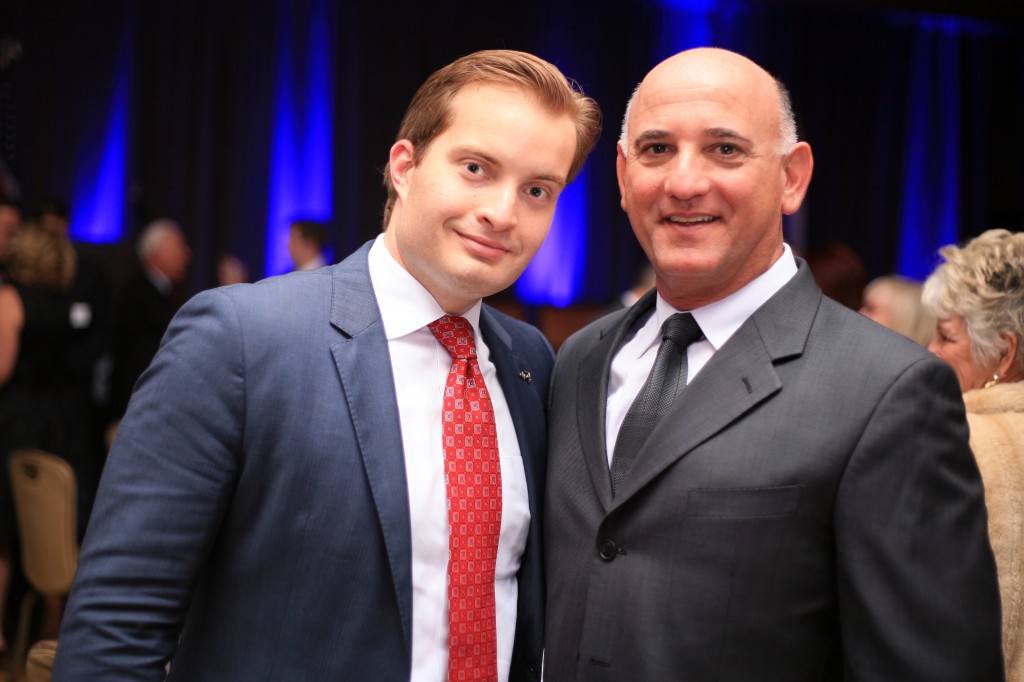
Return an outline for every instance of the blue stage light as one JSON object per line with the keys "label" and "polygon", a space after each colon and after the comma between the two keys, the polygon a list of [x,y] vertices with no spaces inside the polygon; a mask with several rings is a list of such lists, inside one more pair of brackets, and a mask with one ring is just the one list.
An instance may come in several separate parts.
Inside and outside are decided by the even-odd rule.
{"label": "blue stage light", "polygon": [[77,166],[72,192],[70,231],[72,238],[79,241],[97,243],[110,243],[119,241],[124,233],[126,198],[128,131],[129,124],[130,38],[125,30],[118,53],[115,82],[100,146],[87,147]]}
{"label": "blue stage light", "polygon": [[[318,0],[309,9],[306,27],[296,27],[290,2],[278,1],[277,43],[278,47],[275,73],[265,275],[281,274],[293,269],[287,247],[290,222],[300,219],[331,221],[333,209],[333,120],[334,112],[333,89],[333,43],[327,2]],[[304,54],[298,54],[303,44],[307,47]]]}
{"label": "blue stage light", "polygon": [[581,290],[587,253],[587,190],[586,169],[560,195],[551,229],[543,245],[516,285],[516,293],[523,302],[535,305],[552,305],[558,307],[565,307],[575,302]]}

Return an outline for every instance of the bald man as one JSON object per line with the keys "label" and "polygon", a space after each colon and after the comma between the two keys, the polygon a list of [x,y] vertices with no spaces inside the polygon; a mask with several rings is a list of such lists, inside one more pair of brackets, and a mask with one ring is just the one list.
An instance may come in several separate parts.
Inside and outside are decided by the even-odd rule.
{"label": "bald man", "polygon": [[627,107],[616,163],[622,206],[656,273],[656,289],[624,312],[604,318],[569,338],[559,353],[552,386],[545,533],[548,583],[547,680],[958,681],[1003,679],[998,592],[979,475],[970,451],[958,384],[950,368],[920,347],[822,296],[807,267],[783,241],[782,217],[799,209],[814,169],[811,148],[798,137],[786,89],[755,63],[732,52],[708,48],[685,51],[661,63],[646,76]]}

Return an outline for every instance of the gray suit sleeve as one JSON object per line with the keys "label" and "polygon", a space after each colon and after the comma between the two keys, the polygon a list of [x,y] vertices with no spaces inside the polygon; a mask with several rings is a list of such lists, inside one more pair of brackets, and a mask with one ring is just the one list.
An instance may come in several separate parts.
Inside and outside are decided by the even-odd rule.
{"label": "gray suit sleeve", "polygon": [[189,302],[174,319],[154,360],[139,382],[109,457],[83,547],[76,577],[63,622],[54,680],[159,680],[165,677],[165,664],[172,657],[201,564],[209,551],[236,481],[244,404],[243,347],[236,315],[224,293],[213,291],[200,294]]}
{"label": "gray suit sleeve", "polygon": [[994,562],[987,535],[986,516],[979,470],[969,449],[963,405],[957,381],[948,367],[934,358],[916,362],[897,379],[873,413],[842,478],[835,508],[835,538],[846,680],[990,681],[1003,679],[1000,645],[1000,609]]}

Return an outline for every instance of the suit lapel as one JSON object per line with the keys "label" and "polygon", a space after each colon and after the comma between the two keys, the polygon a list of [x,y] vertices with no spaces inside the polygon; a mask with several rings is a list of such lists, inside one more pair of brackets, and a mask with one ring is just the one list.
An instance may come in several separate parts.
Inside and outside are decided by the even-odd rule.
{"label": "suit lapel", "polygon": [[798,274],[748,319],[718,351],[685,389],[667,415],[663,418],[639,453],[612,505],[617,507],[682,457],[779,391],[783,387],[774,366],[777,361],[802,353],[820,301],[821,295],[805,264],[798,260]]}
{"label": "suit lapel", "polygon": [[543,473],[543,462],[538,460],[538,447],[531,443],[529,425],[544,424],[543,401],[539,398],[536,385],[521,378],[518,373],[530,370],[529,362],[518,354],[512,346],[510,336],[497,322],[490,310],[486,306],[481,309],[480,326],[514,425],[527,481],[531,519],[540,519],[538,492]]}
{"label": "suit lapel", "polygon": [[411,616],[412,598],[411,575],[411,536],[405,466],[399,418],[387,342],[369,275],[367,262],[368,244],[334,268],[331,322],[341,333],[341,338],[331,348],[343,387],[345,400],[351,415],[368,481],[379,518],[397,596],[407,651],[411,651]]}
{"label": "suit lapel", "polygon": [[[578,372],[577,402],[577,419],[583,456],[595,490],[605,510],[609,509],[612,503],[610,476],[607,454],[606,432],[606,411],[610,365],[615,354],[633,331],[634,324],[652,308],[657,294],[652,290],[608,327],[600,332],[601,337],[598,343],[581,359]],[[596,401],[589,396],[600,396]]]}

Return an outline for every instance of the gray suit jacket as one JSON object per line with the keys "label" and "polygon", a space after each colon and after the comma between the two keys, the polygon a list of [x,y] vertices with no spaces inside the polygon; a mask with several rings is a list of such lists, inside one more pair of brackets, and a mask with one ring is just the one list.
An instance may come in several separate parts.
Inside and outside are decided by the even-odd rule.
{"label": "gray suit jacket", "polygon": [[[139,382],[107,463],[60,636],[55,680],[158,680],[172,655],[171,680],[202,681],[409,680],[412,597],[410,521],[402,441],[387,344],[367,269],[368,245],[339,265],[201,293],[176,316],[151,367]],[[543,616],[540,528],[546,437],[544,407],[553,354],[538,330],[485,307],[480,324],[515,424],[529,490],[531,526],[519,576],[519,605],[512,680],[539,680]],[[524,369],[533,375],[529,384],[518,377]]]}
{"label": "gray suit jacket", "polygon": [[823,297],[802,261],[797,275],[748,320],[696,376],[645,444],[616,497],[612,498],[604,438],[609,362],[637,320],[653,305],[653,292],[631,309],[596,322],[569,339],[559,353],[552,387],[545,534],[549,589],[545,680],[694,681],[912,680],[961,682],[1002,679],[999,599],[978,469],[969,450],[961,393],[951,369],[922,348]]}

